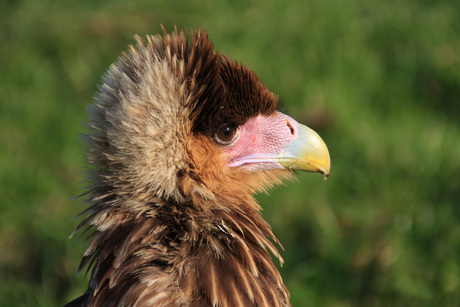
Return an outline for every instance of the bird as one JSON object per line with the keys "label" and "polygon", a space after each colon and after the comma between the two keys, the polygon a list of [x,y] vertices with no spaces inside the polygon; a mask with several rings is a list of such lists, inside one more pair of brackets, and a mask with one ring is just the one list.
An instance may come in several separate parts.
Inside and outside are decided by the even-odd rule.
{"label": "bird", "polygon": [[78,232],[87,244],[78,272],[85,268],[90,280],[86,292],[65,306],[290,306],[290,295],[271,256],[277,257],[282,266],[283,260],[278,250],[280,243],[261,214],[261,207],[253,196],[293,178],[296,170],[322,173],[326,179],[330,172],[330,157],[327,146],[317,133],[280,111],[280,99],[266,87],[253,71],[240,63],[215,50],[206,30],[178,30],[176,26],[173,32],[142,37],[135,36],[136,42],[113,63],[104,75],[88,111],[88,131],[83,137],[87,146],[88,184],[83,195],[88,207],[78,216],[81,220],[71,237]]}

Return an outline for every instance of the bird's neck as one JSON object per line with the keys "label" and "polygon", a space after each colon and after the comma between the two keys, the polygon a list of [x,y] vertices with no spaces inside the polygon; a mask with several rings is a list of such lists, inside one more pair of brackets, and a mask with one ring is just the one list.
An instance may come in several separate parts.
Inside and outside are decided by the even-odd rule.
{"label": "bird's neck", "polygon": [[[267,248],[282,261],[280,255],[270,239],[276,240],[267,222],[263,220],[254,204],[242,206],[240,210],[228,210],[216,209],[206,212],[188,204],[164,203],[162,204],[149,204],[150,210],[137,215],[119,210],[94,215],[91,224],[98,228],[82,262],[82,266],[94,258],[90,287],[95,302],[103,303],[109,298],[121,296],[139,295],[141,305],[157,304],[171,302],[188,305],[194,302],[205,305],[240,306],[249,306],[257,304],[261,306],[284,306],[289,304],[288,292],[276,267],[271,260]],[[102,214],[108,224],[98,222],[102,221]]]}

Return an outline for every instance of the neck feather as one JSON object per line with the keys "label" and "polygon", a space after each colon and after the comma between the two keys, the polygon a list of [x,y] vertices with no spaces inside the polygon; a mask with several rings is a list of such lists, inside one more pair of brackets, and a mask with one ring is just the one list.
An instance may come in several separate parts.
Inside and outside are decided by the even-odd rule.
{"label": "neck feather", "polygon": [[91,242],[80,265],[80,269],[88,264],[88,270],[92,269],[90,285],[86,300],[91,305],[108,305],[106,303],[135,302],[139,305],[155,306],[169,303],[180,306],[253,306],[289,306],[289,294],[276,267],[270,259],[269,250],[282,262],[280,255],[271,240],[278,243],[269,226],[259,213],[257,204],[252,197],[239,200],[247,202],[237,210],[231,208],[223,211],[218,205],[206,212],[189,203],[181,204],[156,200],[144,206],[144,211],[130,212],[121,206],[108,205],[103,202],[95,204],[87,210],[88,215],[78,228],[87,227],[96,231],[90,236]]}

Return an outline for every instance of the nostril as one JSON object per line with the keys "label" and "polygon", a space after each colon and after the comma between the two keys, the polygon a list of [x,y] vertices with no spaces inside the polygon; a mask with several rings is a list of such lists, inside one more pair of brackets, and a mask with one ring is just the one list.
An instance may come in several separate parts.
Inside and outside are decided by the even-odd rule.
{"label": "nostril", "polygon": [[295,130],[291,123],[287,120],[286,123],[289,129],[290,129],[291,135],[295,135]]}

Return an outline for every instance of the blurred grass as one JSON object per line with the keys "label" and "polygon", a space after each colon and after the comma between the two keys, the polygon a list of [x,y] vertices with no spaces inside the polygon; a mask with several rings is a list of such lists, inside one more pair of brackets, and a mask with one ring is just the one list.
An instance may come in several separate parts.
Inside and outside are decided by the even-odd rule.
{"label": "blurred grass", "polygon": [[329,146],[333,165],[331,177],[324,183],[318,175],[300,174],[298,181],[258,197],[265,208],[264,213],[284,246],[285,266],[280,269],[292,295],[293,306],[381,306],[444,306],[460,304],[460,18],[460,1],[303,1],[186,1],[173,3],[165,1],[29,1],[1,1],[0,7],[0,296],[3,306],[47,306],[60,305],[82,293],[87,281],[74,274],[83,251],[78,242],[66,239],[77,223],[68,221],[82,209],[72,197],[80,194],[85,164],[83,147],[77,135],[84,132],[85,106],[90,103],[101,75],[132,40],[134,34],[159,33],[161,23],[171,32],[174,26],[207,29],[218,50],[246,64],[275,92],[280,94],[291,115],[317,130]]}

